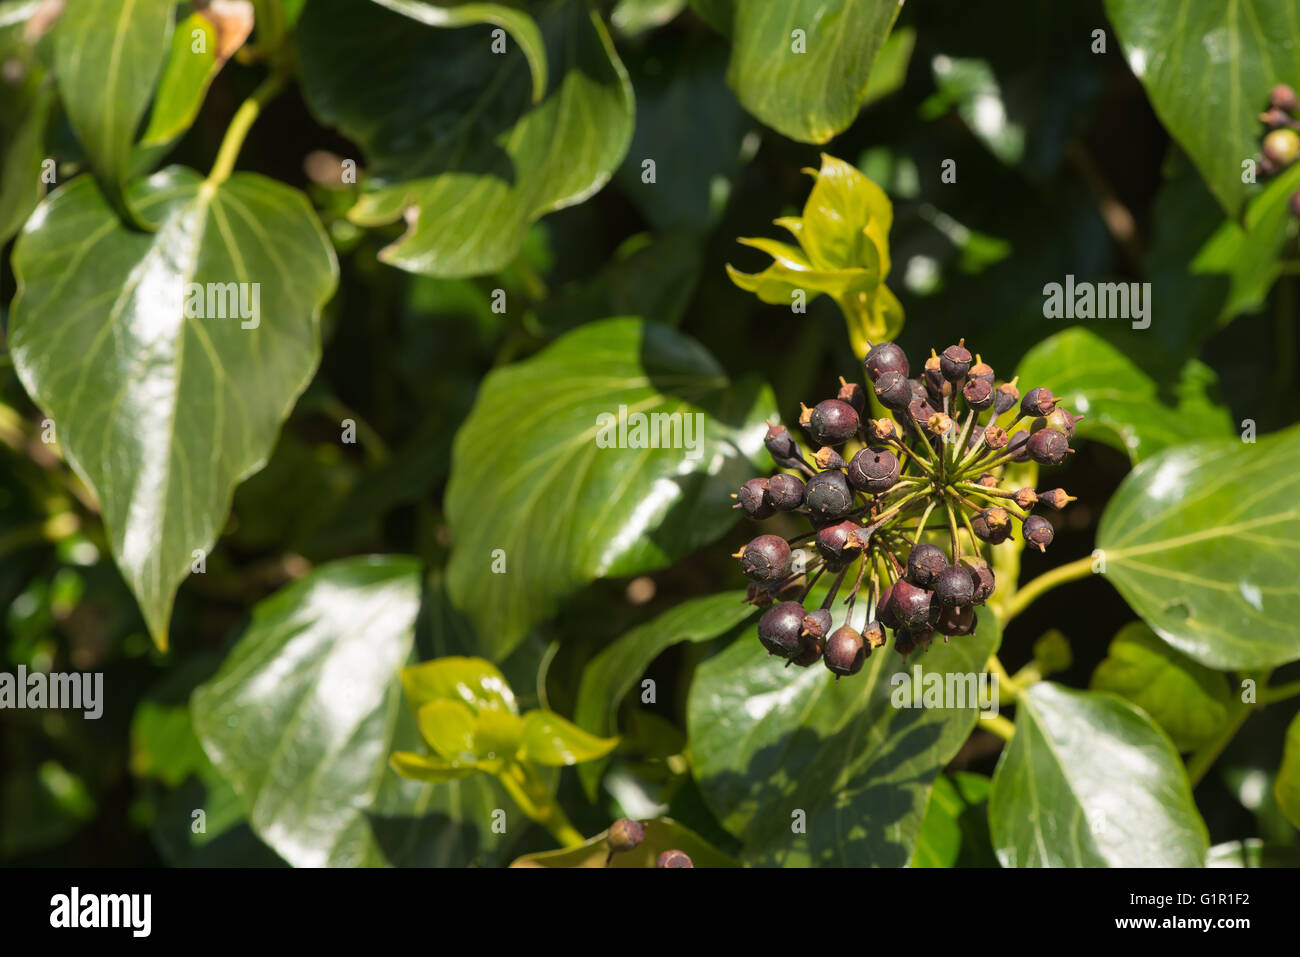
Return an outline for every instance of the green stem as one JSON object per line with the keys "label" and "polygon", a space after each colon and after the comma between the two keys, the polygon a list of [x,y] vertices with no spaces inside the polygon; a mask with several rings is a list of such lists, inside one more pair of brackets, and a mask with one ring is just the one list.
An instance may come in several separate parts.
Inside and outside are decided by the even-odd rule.
{"label": "green stem", "polygon": [[512,762],[497,777],[513,800],[530,819],[546,828],[561,845],[567,848],[576,847],[585,842],[585,838],[573,826],[554,797],[534,769],[526,765]]}
{"label": "green stem", "polygon": [[1232,739],[1253,710],[1253,705],[1238,703],[1237,708],[1219,734],[1192,754],[1187,763],[1187,774],[1192,787],[1196,787]]}
{"label": "green stem", "polygon": [[[986,665],[986,671],[996,677],[1000,691],[1005,687],[1008,701],[1013,701],[1021,694],[1021,687],[1017,680],[1010,676],[1007,670],[996,654],[990,656]],[[998,701],[1003,704],[1003,699],[1000,692]]]}
{"label": "green stem", "polygon": [[1014,735],[1015,727],[1013,723],[1001,715],[987,717],[981,716],[976,725],[989,731],[1009,742]]}
{"label": "green stem", "polygon": [[1042,594],[1061,584],[1087,577],[1092,571],[1093,557],[1089,555],[1058,567],[1037,577],[1011,595],[1002,606],[1001,626],[1004,628]]}
{"label": "green stem", "polygon": [[229,124],[206,183],[210,189],[225,182],[233,171],[234,163],[251,128],[267,102],[276,96],[285,86],[285,76],[278,71],[271,73],[240,106]]}
{"label": "green stem", "polygon": [[1300,695],[1300,681],[1296,681],[1270,688],[1265,688],[1260,691],[1259,698],[1259,704],[1272,704]]}

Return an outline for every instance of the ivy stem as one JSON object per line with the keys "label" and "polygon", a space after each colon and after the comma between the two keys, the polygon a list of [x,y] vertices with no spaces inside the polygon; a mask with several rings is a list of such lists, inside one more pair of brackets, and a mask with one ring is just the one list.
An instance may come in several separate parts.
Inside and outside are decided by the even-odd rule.
{"label": "ivy stem", "polygon": [[1042,594],[1061,584],[1087,577],[1092,571],[1093,557],[1089,555],[1058,567],[1037,577],[1011,595],[1001,607],[1002,613],[1002,627],[1004,628]]}
{"label": "ivy stem", "polygon": [[230,122],[205,185],[210,189],[225,182],[233,171],[235,161],[250,130],[266,103],[276,96],[285,86],[285,76],[278,71],[270,74],[241,105]]}
{"label": "ivy stem", "polygon": [[1253,710],[1253,705],[1238,702],[1237,708],[1215,738],[1208,742],[1192,754],[1187,763],[1187,773],[1192,789],[1197,786]]}
{"label": "ivy stem", "polygon": [[556,800],[534,769],[516,762],[511,762],[497,777],[513,800],[530,819],[546,828],[561,845],[567,848],[577,847],[585,842],[585,838],[573,826]]}
{"label": "ivy stem", "polygon": [[1270,688],[1263,688],[1259,694],[1259,703],[1264,704],[1271,704],[1300,695],[1300,680]]}
{"label": "ivy stem", "polygon": [[1015,727],[1013,723],[1001,715],[986,717],[981,716],[978,720],[977,725],[1009,742],[1014,735]]}
{"label": "ivy stem", "polygon": [[[1021,691],[1020,686],[1016,680],[1010,676],[1007,670],[996,654],[990,656],[986,665],[986,671],[996,677],[999,689],[999,703],[1010,703],[1018,697]],[[1004,702],[1002,692],[1005,687],[1006,701]]]}

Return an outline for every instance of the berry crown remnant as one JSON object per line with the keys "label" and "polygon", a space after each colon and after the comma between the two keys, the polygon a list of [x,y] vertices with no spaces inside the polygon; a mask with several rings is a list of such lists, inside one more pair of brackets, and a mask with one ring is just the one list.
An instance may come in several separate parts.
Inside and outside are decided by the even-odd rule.
{"label": "berry crown remnant", "polygon": [[[994,370],[966,348],[964,340],[927,359],[919,378],[908,378],[911,367],[902,349],[888,342],[869,347],[863,363],[869,390],[885,417],[867,417],[867,391],[842,379],[837,396],[803,409],[799,421],[817,451],[806,452],[784,426],[770,423],[765,446],[783,472],[747,480],[736,494],[736,507],[756,521],[784,512],[805,516],[813,530],[790,539],[767,533],[750,540],[736,555],[751,584],[747,600],[765,609],[758,623],[758,638],[768,653],[805,668],[820,660],[837,678],[856,674],[892,629],[896,651],[904,655],[928,647],[936,633],[948,637],[975,634],[977,608],[993,594],[996,579],[983,552],[1013,537],[1018,524],[1025,545],[1044,552],[1055,535],[1053,525],[1033,508],[1061,509],[1075,499],[1063,490],[1003,486],[1007,464],[1031,460],[1042,466],[1059,465],[1067,456],[1077,420],[1045,386],[1031,388],[1021,396],[1015,379],[997,385]],[[815,584],[829,571],[831,585],[819,609],[804,607]],[[867,622],[860,632],[852,626],[854,606],[860,599],[867,603]],[[847,581],[844,621],[836,627],[836,598]],[[811,540],[813,559],[796,564],[796,547]]]}

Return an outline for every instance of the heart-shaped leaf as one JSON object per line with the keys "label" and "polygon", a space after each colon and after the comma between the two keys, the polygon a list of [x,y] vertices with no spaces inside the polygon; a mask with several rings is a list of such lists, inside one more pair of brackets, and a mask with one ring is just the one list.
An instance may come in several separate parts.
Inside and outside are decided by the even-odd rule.
{"label": "heart-shaped leaf", "polygon": [[1049,387],[1073,413],[1084,415],[1075,428],[1078,436],[1102,441],[1122,451],[1136,463],[1169,446],[1198,439],[1231,434],[1232,424],[1228,411],[1211,399],[1207,392],[1217,384],[1213,371],[1195,359],[1185,364],[1176,392],[1176,404],[1168,404],[1160,396],[1158,384],[1122,351],[1083,327],[1072,327],[1039,343],[1026,354],[1016,369],[1022,389],[1042,385]]}
{"label": "heart-shaped leaf", "polygon": [[1274,783],[1274,795],[1280,809],[1296,827],[1300,829],[1300,713],[1292,721],[1287,730],[1281,764]]}
{"label": "heart-shaped leaf", "polygon": [[[756,608],[745,603],[745,591],[730,591],[684,602],[647,623],[627,632],[592,659],[583,672],[574,714],[579,725],[598,734],[609,734],[615,731],[617,710],[624,697],[642,678],[647,667],[667,648],[682,641],[703,642],[722,635],[755,613]],[[590,798],[594,800],[604,762],[592,762],[581,767],[578,773]]]}
{"label": "heart-shaped leaf", "polygon": [[1160,637],[1190,657],[1214,669],[1270,667],[1300,658],[1300,632],[1293,626],[1300,613],[1300,550],[1300,508],[1295,492],[1300,461],[1300,426],[1250,443],[1229,439],[1174,446],[1139,464],[1122,483],[1101,517],[1096,544],[1103,552],[1106,576]]}
{"label": "heart-shaped leaf", "polygon": [[[875,651],[858,675],[837,682],[822,665],[797,670],[765,655],[753,629],[698,668],[688,700],[689,755],[702,792],[723,825],[742,839],[747,864],[795,866],[904,866],[913,858],[933,781],[968,736],[977,719],[978,679],[1000,639],[995,618],[984,610],[976,635],[937,642],[917,659],[906,663],[890,646]],[[924,690],[936,683],[960,690],[963,700],[939,700],[940,707],[922,707]]]}
{"label": "heart-shaped leaf", "polygon": [[495,54],[490,28],[426,29],[378,5],[347,0],[314,0],[306,9],[297,31],[304,90],[310,106],[325,122],[336,125],[363,148],[371,165],[367,190],[349,216],[362,226],[380,226],[406,217],[410,230],[380,254],[384,261],[403,269],[446,277],[475,275],[499,269],[514,260],[529,225],[546,213],[580,202],[602,187],[624,156],[633,127],[633,98],[626,74],[599,15],[578,0],[541,5],[537,19],[545,42],[549,76],[546,95],[532,104],[529,62],[516,47]]}
{"label": "heart-shaped leaf", "polygon": [[991,833],[1000,862],[1006,867],[1067,866],[1202,867],[1208,847],[1208,834],[1192,799],[1191,787],[1179,756],[1166,736],[1139,709],[1107,693],[1073,691],[1048,681],[1030,687],[1018,697],[1014,736],[1005,749],[995,771],[989,802]]}
{"label": "heart-shaped leaf", "polygon": [[196,558],[210,550],[225,521],[235,485],[264,465],[282,422],[319,362],[319,311],[334,291],[338,265],[316,217],[302,193],[260,176],[242,173],[215,187],[188,170],[174,166],[132,186],[130,203],[160,225],[155,233],[131,232],[116,219],[93,179],[81,176],[49,196],[28,221],[12,256],[20,288],[11,316],[10,339],[16,369],[31,398],[55,421],[56,435],[70,463],[99,496],[112,551],[158,645],[165,648],[174,594]]}
{"label": "heart-shaped leaf", "polygon": [[515,647],[533,624],[550,616],[563,598],[596,578],[630,575],[660,567],[721,535],[735,519],[729,494],[753,473],[765,430],[763,419],[776,405],[769,391],[750,380],[733,386],[715,360],[697,343],[664,326],[623,317],[582,326],[529,360],[492,372],[484,382],[474,408],[456,438],[445,510],[457,537],[446,580],[452,601],[476,622],[481,638],[499,661]]}
{"label": "heart-shaped leaf", "polygon": [[138,226],[145,223],[132,209],[124,189],[137,127],[154,92],[154,86],[166,59],[176,3],[172,0],[81,0],[68,4],[54,29],[54,64],[61,100],[103,190],[115,210]]}
{"label": "heart-shaped leaf", "polygon": [[1191,660],[1161,640],[1144,623],[1134,622],[1121,629],[1112,640],[1106,658],[1098,666],[1091,679],[1092,690],[1112,692],[1138,706],[1168,733],[1180,751],[1190,751],[1212,738],[1226,722],[1231,695],[1226,676]]}
{"label": "heart-shaped leaf", "polygon": [[763,122],[788,137],[808,143],[825,143],[852,123],[867,98],[873,64],[903,5],[896,0],[788,0],[782,4],[763,0],[691,0],[706,21],[730,35],[733,45],[727,79],[744,107]]}
{"label": "heart-shaped leaf", "polygon": [[653,868],[659,855],[666,850],[680,850],[687,854],[695,867],[730,868],[738,866],[737,862],[718,851],[691,830],[667,817],[643,822],[645,830],[644,838],[636,848],[610,856],[607,841],[608,832],[602,832],[577,847],[525,855],[512,863],[511,867],[580,868]]}
{"label": "heart-shaped leaf", "polygon": [[1263,128],[1258,115],[1267,108],[1270,88],[1279,83],[1300,84],[1300,22],[1292,0],[1235,0],[1229,3],[1188,3],[1184,0],[1106,0],[1107,13],[1117,32],[1131,69],[1146,89],[1154,110],[1170,133],[1187,152],[1230,217],[1236,217],[1251,188],[1242,181],[1243,161],[1257,156]]}

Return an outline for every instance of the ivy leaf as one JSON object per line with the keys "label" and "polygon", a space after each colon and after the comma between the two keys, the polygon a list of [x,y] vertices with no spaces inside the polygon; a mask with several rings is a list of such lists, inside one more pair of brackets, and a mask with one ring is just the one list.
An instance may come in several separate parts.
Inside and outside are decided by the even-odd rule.
{"label": "ivy leaf", "polygon": [[353,0],[314,0],[305,10],[297,32],[305,96],[316,114],[362,146],[372,166],[364,193],[349,215],[356,224],[373,228],[405,218],[409,231],[379,254],[382,260],[401,269],[448,278],[488,273],[508,265],[518,253],[529,225],[547,213],[582,201],[603,187],[627,150],[633,127],[633,96],[626,72],[598,15],[578,0],[544,4],[537,15],[550,69],[546,95],[532,104],[528,62],[519,49],[497,54],[486,26],[455,30],[423,29],[374,3],[358,4]]}
{"label": "ivy leaf", "polygon": [[[742,839],[745,862],[757,865],[812,866],[904,866],[911,860],[919,838],[932,782],[966,739],[977,721],[974,697],[965,708],[900,707],[918,668],[923,682],[955,675],[978,676],[1000,641],[995,617],[982,611],[977,635],[936,642],[926,653],[907,663],[889,646],[874,652],[858,675],[836,682],[826,668],[790,669],[764,654],[753,629],[698,668],[688,700],[689,755],[704,797],[725,828]],[[791,831],[794,811],[806,814],[806,834]],[[976,689],[962,681],[963,694]]]}
{"label": "ivy leaf", "polygon": [[1134,465],[1168,446],[1232,433],[1232,422],[1227,409],[1209,397],[1218,384],[1213,371],[1196,359],[1184,365],[1173,403],[1162,400],[1157,382],[1118,348],[1084,327],[1072,327],[1041,341],[1028,352],[1017,367],[1022,389],[1047,384],[1069,410],[1084,416],[1075,428],[1077,436],[1099,440],[1127,454]]}
{"label": "ivy leaf", "polygon": [[[745,591],[730,591],[684,602],[623,635],[594,657],[583,671],[574,714],[578,725],[598,734],[610,734],[617,728],[616,715],[621,701],[641,679],[646,669],[664,650],[682,641],[703,642],[724,634],[755,613],[754,606],[745,604]],[[604,762],[592,762],[581,767],[578,772],[589,797],[594,801]]]}
{"label": "ivy leaf", "polygon": [[172,36],[170,53],[159,84],[150,115],[149,123],[140,141],[140,147],[160,146],[170,142],[188,129],[198,114],[209,86],[225,62],[218,57],[221,40],[217,26],[205,15],[196,11],[179,23]]}
{"label": "ivy leaf", "polygon": [[432,27],[455,28],[487,23],[494,24],[508,31],[518,44],[528,63],[532,77],[532,90],[533,102],[540,102],[547,88],[547,62],[545,45],[536,21],[525,12],[502,4],[469,2],[451,6],[444,6],[421,0],[372,0],[382,6]]}
{"label": "ivy leaf", "polygon": [[524,855],[512,863],[510,867],[574,868],[653,868],[659,854],[667,850],[680,850],[687,854],[696,868],[735,868],[737,862],[718,851],[691,830],[667,817],[644,822],[645,836],[636,848],[610,856],[607,841],[608,831],[602,832],[577,847]]}
{"label": "ivy leaf", "polygon": [[54,98],[52,91],[44,90],[33,94],[24,104],[26,108],[14,120],[15,125],[11,132],[6,118],[0,119],[0,133],[5,135],[5,145],[0,150],[0,247],[18,231],[44,195],[45,185],[42,179],[42,165],[45,158],[44,145],[45,130]]}
{"label": "ivy leaf", "polygon": [[111,207],[138,228],[146,225],[131,208],[125,190],[136,129],[151,98],[167,53],[175,9],[174,0],[81,0],[67,5],[54,30],[54,67],[62,103]]}
{"label": "ivy leaf", "polygon": [[160,225],[150,234],[130,231],[117,220],[92,178],[79,177],[49,196],[28,221],[12,256],[20,289],[11,314],[10,340],[16,369],[31,398],[52,418],[69,464],[97,493],[113,553],[158,646],[165,649],[174,594],[197,556],[210,550],[228,514],[234,487],[266,462],[282,422],[316,370],[320,355],[319,312],[336,287],[337,267],[331,247],[304,195],[259,175],[240,174],[217,186],[206,184],[192,171],[174,166],[132,186],[129,202]]}
{"label": "ivy leaf", "polygon": [[545,766],[568,766],[597,759],[606,755],[618,745],[618,737],[602,738],[591,734],[551,711],[540,709],[527,712],[523,719],[523,734],[519,758]]}
{"label": "ivy leaf", "polygon": [[823,144],[852,123],[868,96],[872,67],[902,7],[898,0],[790,0],[779,4],[764,0],[692,0],[692,4],[706,21],[731,37],[733,46],[728,73],[729,82],[743,106],[764,123],[793,140]]}
{"label": "ivy leaf", "polygon": [[1183,765],[1168,738],[1133,706],[1109,694],[1073,691],[1048,681],[1030,687],[1017,698],[1016,731],[997,764],[989,800],[989,816],[994,847],[1003,866],[1065,866],[1202,867],[1209,837],[1195,805]]}
{"label": "ivy leaf", "polygon": [[518,708],[513,691],[498,668],[484,659],[456,656],[447,656],[404,668],[401,675],[407,699],[412,709],[417,712],[430,702],[441,700],[461,701],[475,714],[487,710],[499,710],[518,715]]}
{"label": "ivy leaf", "polygon": [[1279,807],[1295,827],[1300,828],[1300,714],[1296,715],[1289,726],[1286,734],[1281,764],[1274,783],[1274,795]]}
{"label": "ivy leaf", "polygon": [[729,495],[752,473],[762,449],[763,418],[776,404],[769,391],[750,380],[733,385],[713,358],[697,343],[666,327],[622,317],[582,326],[530,359],[493,372],[485,379],[474,408],[456,437],[445,509],[456,538],[446,580],[452,601],[474,621],[486,646],[498,661],[517,645],[531,626],[553,614],[561,600],[596,578],[625,576],[659,568],[721,535],[736,518]]}
{"label": "ivy leaf", "polygon": [[1207,857],[1206,867],[1242,868],[1247,867],[1284,867],[1291,868],[1300,867],[1300,847],[1269,844],[1259,839],[1253,838],[1240,841],[1232,841],[1210,847]]}
{"label": "ivy leaf", "polygon": [[941,774],[935,779],[921,830],[910,867],[997,866],[991,847],[987,817],[987,804],[991,780],[984,775],[964,772],[951,775]]}
{"label": "ivy leaf", "polygon": [[1225,675],[1198,664],[1159,639],[1145,623],[1135,622],[1124,626],[1115,636],[1104,659],[1093,674],[1090,687],[1094,690],[1111,692],[1138,706],[1168,733],[1180,751],[1190,751],[1211,739],[1227,721],[1231,693]]}
{"label": "ivy leaf", "polygon": [[1300,634],[1293,625],[1300,615],[1300,591],[1294,587],[1300,570],[1300,507],[1294,494],[1300,462],[1300,426],[1250,443],[1231,438],[1174,446],[1139,464],[1125,479],[1101,515],[1096,544],[1104,552],[1105,574],[1148,625],[1173,647],[1206,666],[1219,670],[1276,666],[1300,658]]}
{"label": "ivy leaf", "polygon": [[1235,219],[1251,188],[1242,182],[1243,160],[1257,156],[1263,127],[1257,116],[1267,107],[1269,91],[1276,83],[1300,84],[1300,24],[1292,0],[1238,0],[1232,3],[1189,4],[1183,0],[1106,0],[1107,13],[1117,32],[1130,68],[1146,89],[1154,109],[1164,126],[1186,151],[1229,216]]}

